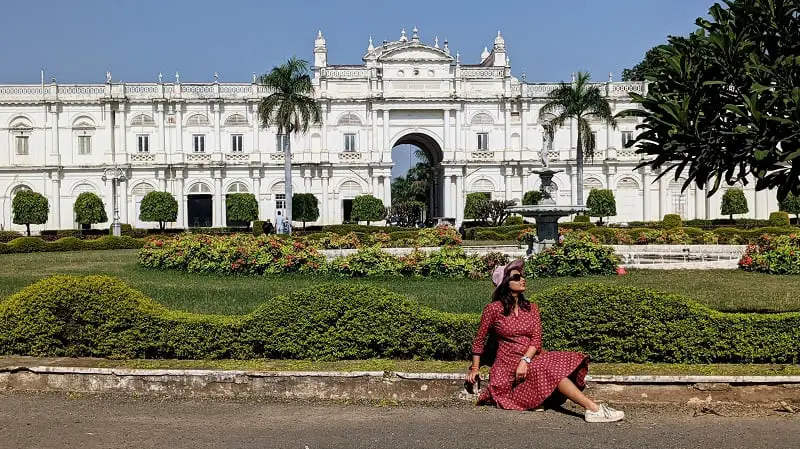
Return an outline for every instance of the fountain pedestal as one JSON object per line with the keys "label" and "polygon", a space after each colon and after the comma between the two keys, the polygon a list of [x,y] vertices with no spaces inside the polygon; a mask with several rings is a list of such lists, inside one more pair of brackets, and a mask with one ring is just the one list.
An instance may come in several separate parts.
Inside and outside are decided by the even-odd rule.
{"label": "fountain pedestal", "polygon": [[556,191],[552,181],[553,175],[563,170],[544,169],[531,172],[539,175],[541,181],[540,188],[542,199],[537,205],[514,206],[505,210],[511,213],[518,214],[524,217],[531,217],[535,218],[538,242],[529,242],[528,254],[541,251],[556,244],[558,240],[558,220],[563,217],[586,211],[586,206],[568,205],[557,206],[551,194]]}

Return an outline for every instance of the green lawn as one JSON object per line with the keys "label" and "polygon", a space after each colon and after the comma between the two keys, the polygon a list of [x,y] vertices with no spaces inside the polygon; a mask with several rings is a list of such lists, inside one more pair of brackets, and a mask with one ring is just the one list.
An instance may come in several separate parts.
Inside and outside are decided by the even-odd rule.
{"label": "green lawn", "polygon": [[[479,313],[488,300],[492,288],[489,280],[380,278],[372,279],[346,280],[304,275],[258,277],[241,277],[210,275],[196,275],[140,269],[136,261],[136,250],[16,254],[0,255],[0,297],[5,297],[42,278],[56,274],[107,274],[119,277],[135,288],[172,308],[204,313],[237,314],[247,313],[259,305],[265,298],[325,282],[354,282],[370,284],[389,289],[429,306],[445,311]],[[669,271],[632,270],[626,276],[529,280],[528,285],[529,291],[540,291],[553,286],[579,282],[594,281],[649,288],[686,295],[717,310],[756,312],[800,311],[800,276],[774,276],[728,270],[699,271],[677,270]]]}

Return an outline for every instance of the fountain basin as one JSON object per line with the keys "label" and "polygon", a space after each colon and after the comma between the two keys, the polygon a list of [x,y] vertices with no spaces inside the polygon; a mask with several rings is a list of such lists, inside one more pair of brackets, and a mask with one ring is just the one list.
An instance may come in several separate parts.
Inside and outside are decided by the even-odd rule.
{"label": "fountain basin", "polygon": [[558,240],[558,220],[563,217],[587,211],[589,209],[583,206],[566,205],[544,204],[536,205],[513,206],[506,209],[507,212],[520,215],[524,217],[531,217],[535,219],[538,245],[529,244],[529,251],[538,252],[555,244]]}

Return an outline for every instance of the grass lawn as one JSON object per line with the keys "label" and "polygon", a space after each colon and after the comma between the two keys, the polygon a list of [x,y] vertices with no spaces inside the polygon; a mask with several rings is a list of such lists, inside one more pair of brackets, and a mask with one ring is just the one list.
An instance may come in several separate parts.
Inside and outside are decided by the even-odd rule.
{"label": "grass lawn", "polygon": [[[14,254],[0,255],[0,298],[7,296],[40,279],[57,274],[106,274],[119,277],[135,288],[172,308],[202,313],[241,314],[251,311],[268,297],[326,282],[354,282],[374,285],[391,290],[431,307],[445,311],[479,313],[488,300],[491,289],[489,280],[383,278],[346,280],[304,275],[249,277],[186,274],[142,269],[137,264],[137,249],[108,251]],[[590,281],[649,288],[686,295],[717,310],[730,311],[761,312],[800,311],[800,276],[776,276],[728,270],[676,270],[670,271],[632,270],[625,276],[577,278],[534,279],[528,282],[529,291],[533,292],[559,285]]]}

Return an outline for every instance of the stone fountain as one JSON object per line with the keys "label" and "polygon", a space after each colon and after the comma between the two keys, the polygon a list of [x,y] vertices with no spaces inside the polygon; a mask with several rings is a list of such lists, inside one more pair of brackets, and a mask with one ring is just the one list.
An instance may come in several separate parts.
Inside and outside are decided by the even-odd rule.
{"label": "stone fountain", "polygon": [[513,206],[505,210],[511,213],[518,214],[524,217],[531,217],[535,219],[538,242],[529,242],[528,253],[537,252],[554,245],[558,240],[558,219],[588,210],[585,206],[571,205],[557,205],[551,195],[556,191],[552,179],[555,174],[563,171],[550,169],[545,158],[543,158],[543,169],[531,171],[541,178],[540,190],[542,194],[542,200],[536,205]]}

